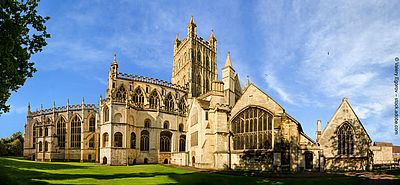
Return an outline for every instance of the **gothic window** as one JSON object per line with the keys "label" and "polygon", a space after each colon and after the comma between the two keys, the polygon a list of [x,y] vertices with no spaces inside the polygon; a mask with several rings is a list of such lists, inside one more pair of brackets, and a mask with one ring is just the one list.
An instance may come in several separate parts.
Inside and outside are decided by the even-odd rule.
{"label": "gothic window", "polygon": [[150,108],[153,109],[157,109],[160,103],[159,97],[158,94],[156,90],[154,90],[151,94],[149,100]]}
{"label": "gothic window", "polygon": [[141,151],[149,151],[149,132],[147,130],[143,130],[141,133],[140,148]]}
{"label": "gothic window", "polygon": [[92,116],[89,120],[89,132],[95,132],[95,118]]}
{"label": "gothic window", "polygon": [[207,77],[205,85],[206,91],[206,92],[210,91],[210,87],[209,80]]}
{"label": "gothic window", "polygon": [[178,106],[180,114],[181,113],[185,113],[186,111],[186,107],[185,102],[183,96],[180,101]]}
{"label": "gothic window", "polygon": [[200,95],[201,93],[201,77],[199,73],[197,76],[197,82],[196,80],[197,84],[197,95]]}
{"label": "gothic window", "polygon": [[164,107],[166,111],[168,111],[173,112],[174,110],[174,104],[172,95],[169,93],[165,99],[164,102],[164,106],[166,107]]}
{"label": "gothic window", "polygon": [[58,146],[60,148],[65,148],[66,128],[66,123],[64,118],[62,116],[58,121],[56,127],[57,125],[57,130]]}
{"label": "gothic window", "polygon": [[107,106],[105,106],[103,112],[104,110],[104,120],[105,122],[109,121],[109,116],[110,118],[109,114],[109,110]]}
{"label": "gothic window", "polygon": [[144,127],[146,128],[150,128],[151,127],[151,123],[150,119],[146,119],[144,123]]}
{"label": "gothic window", "polygon": [[33,148],[36,148],[36,133],[37,135],[36,130],[36,123],[34,123],[32,129],[33,142],[32,145],[33,143]]}
{"label": "gothic window", "polygon": [[342,124],[338,130],[338,154],[341,155],[352,155],[354,152],[354,133],[353,129],[349,123],[345,122],[346,123]]}
{"label": "gothic window", "polygon": [[42,151],[42,141],[40,141],[39,144],[39,151]]}
{"label": "gothic window", "polygon": [[138,87],[134,93],[133,98],[133,100],[134,104],[138,107],[143,107],[144,103],[144,96],[142,90],[139,88]]}
{"label": "gothic window", "polygon": [[120,132],[116,132],[114,135],[114,147],[122,147],[122,133]]}
{"label": "gothic window", "polygon": [[183,132],[184,128],[184,125],[183,124],[179,124],[179,130],[178,128],[179,132]]}
{"label": "gothic window", "polygon": [[38,131],[39,133],[39,137],[42,137],[43,132],[42,127],[40,124]]}
{"label": "gothic window", "polygon": [[171,141],[172,133],[167,131],[164,131],[160,133],[160,152],[170,152],[171,150]]}
{"label": "gothic window", "polygon": [[272,149],[272,122],[273,116],[268,112],[259,108],[250,107],[240,113],[232,120],[231,125],[231,129],[234,134],[233,141],[233,146],[234,150],[251,149]]}
{"label": "gothic window", "polygon": [[109,140],[109,136],[107,132],[103,133],[103,147],[107,147],[108,145]]}
{"label": "gothic window", "polygon": [[121,85],[119,89],[118,89],[115,97],[116,99],[116,101],[121,102],[125,102],[126,98],[126,91],[123,85]]}
{"label": "gothic window", "polygon": [[48,136],[48,127],[45,127],[45,132],[44,136]]}
{"label": "gothic window", "polygon": [[208,55],[206,57],[206,70],[210,70],[210,63]]}
{"label": "gothic window", "polygon": [[201,55],[200,51],[198,51],[197,56],[197,63],[201,64]]}
{"label": "gothic window", "polygon": [[92,148],[93,149],[95,144],[94,139],[94,137],[92,137],[89,141],[89,148]]}
{"label": "gothic window", "polygon": [[136,135],[133,131],[131,134],[131,138],[130,143],[131,141],[130,146],[131,144],[130,148],[135,149],[136,147]]}
{"label": "gothic window", "polygon": [[185,135],[181,135],[180,137],[179,144],[179,150],[180,152],[184,152],[185,150],[186,140],[186,136]]}
{"label": "gothic window", "polygon": [[71,122],[71,147],[74,148],[80,148],[81,146],[81,121],[78,116],[75,116],[73,120]]}
{"label": "gothic window", "polygon": [[165,121],[163,125],[164,130],[165,129],[169,129],[169,122],[167,121]]}
{"label": "gothic window", "polygon": [[44,143],[44,147],[46,152],[48,151],[48,142],[46,140]]}

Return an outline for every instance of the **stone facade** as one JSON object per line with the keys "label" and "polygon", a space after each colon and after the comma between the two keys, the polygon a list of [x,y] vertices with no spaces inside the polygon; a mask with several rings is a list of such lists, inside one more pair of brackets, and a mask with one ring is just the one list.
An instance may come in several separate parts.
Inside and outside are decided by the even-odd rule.
{"label": "stone facade", "polygon": [[[218,78],[218,72],[216,62],[216,38],[212,32],[207,42],[197,35],[195,22],[192,17],[188,26],[187,37],[182,40],[177,36],[174,43],[174,55],[172,73],[172,83],[148,77],[121,73],[118,67],[116,55],[110,67],[105,97],[100,97],[99,105],[85,105],[67,106],[31,112],[29,107],[25,129],[24,157],[32,159],[49,161],[64,160],[95,161],[101,164],[112,165],[129,165],[137,163],[160,163],[214,169],[232,168],[237,169],[249,169],[273,171],[286,171],[365,170],[370,168],[374,156],[370,150],[371,140],[349,103],[345,98],[325,129],[321,132],[321,122],[317,121],[317,138],[315,142],[303,132],[301,124],[271,97],[249,81],[242,88],[232,63],[229,52],[222,70],[221,82]],[[44,135],[43,129],[48,130]]]}

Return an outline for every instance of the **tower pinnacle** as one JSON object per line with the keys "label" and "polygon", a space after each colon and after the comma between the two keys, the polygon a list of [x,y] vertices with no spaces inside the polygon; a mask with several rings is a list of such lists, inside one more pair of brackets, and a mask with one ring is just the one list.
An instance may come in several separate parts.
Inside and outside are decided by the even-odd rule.
{"label": "tower pinnacle", "polygon": [[230,53],[229,51],[226,59],[226,62],[224,66],[224,68],[227,67],[232,67],[233,69],[230,57]]}

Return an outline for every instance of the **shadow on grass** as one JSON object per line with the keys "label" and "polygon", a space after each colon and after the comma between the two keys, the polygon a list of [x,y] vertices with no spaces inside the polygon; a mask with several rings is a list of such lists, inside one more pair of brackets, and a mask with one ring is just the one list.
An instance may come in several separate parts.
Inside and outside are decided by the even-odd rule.
{"label": "shadow on grass", "polygon": [[[82,178],[89,178],[97,180],[111,180],[118,179],[122,180],[127,179],[126,183],[135,184],[135,180],[127,178],[143,178],[161,176],[167,176],[177,182],[176,184],[230,184],[280,184],[284,185],[297,184],[305,184],[309,185],[318,184],[332,185],[337,184],[364,184],[365,179],[358,177],[344,177],[340,176],[336,177],[294,178],[274,178],[261,176],[257,177],[240,176],[238,175],[234,176],[230,175],[216,173],[198,172],[177,173],[171,172],[162,172],[163,168],[156,172],[145,173],[132,170],[134,172],[132,173],[100,174],[90,174],[91,169],[87,169],[89,173],[84,174],[76,173],[78,174],[58,173],[54,173],[43,171],[46,170],[76,169],[89,168],[86,166],[73,165],[52,163],[42,163],[26,161],[20,159],[10,158],[0,158],[0,184],[49,184],[42,180],[55,180],[59,183],[69,183],[70,180],[78,180]],[[389,180],[385,181],[380,180],[378,181],[367,181],[373,184],[380,183],[396,184],[398,181]],[[94,181],[90,184],[100,183]],[[149,183],[155,183],[150,180]],[[95,168],[97,166],[90,166]]]}

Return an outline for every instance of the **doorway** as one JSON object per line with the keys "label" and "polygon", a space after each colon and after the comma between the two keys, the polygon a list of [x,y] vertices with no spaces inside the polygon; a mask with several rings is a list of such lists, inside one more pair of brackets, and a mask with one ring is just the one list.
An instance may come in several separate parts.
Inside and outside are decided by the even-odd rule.
{"label": "doorway", "polygon": [[311,152],[306,152],[305,155],[305,169],[313,169],[313,153]]}
{"label": "doorway", "polygon": [[105,157],[103,157],[103,164],[107,164],[107,158]]}

